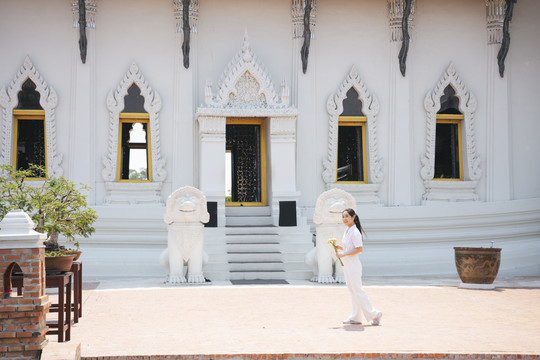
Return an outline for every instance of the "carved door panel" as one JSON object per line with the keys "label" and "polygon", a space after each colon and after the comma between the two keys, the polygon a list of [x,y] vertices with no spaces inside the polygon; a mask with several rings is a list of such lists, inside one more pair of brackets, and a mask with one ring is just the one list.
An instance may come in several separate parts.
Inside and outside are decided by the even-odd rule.
{"label": "carved door panel", "polygon": [[266,167],[264,119],[256,119],[248,118],[246,119],[227,119],[226,132],[226,146],[229,162],[230,171],[227,175],[230,181],[230,194],[228,194],[226,204],[228,206],[261,206],[266,205]]}

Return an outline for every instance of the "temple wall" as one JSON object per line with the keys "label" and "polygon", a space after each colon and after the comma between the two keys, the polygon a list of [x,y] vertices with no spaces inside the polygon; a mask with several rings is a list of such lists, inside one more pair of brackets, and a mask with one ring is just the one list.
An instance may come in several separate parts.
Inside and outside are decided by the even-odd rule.
{"label": "temple wall", "polygon": [[[136,64],[153,91],[159,94],[162,104],[159,114],[161,149],[167,175],[161,189],[162,202],[174,190],[184,185],[199,186],[199,135],[195,112],[205,101],[205,85],[211,80],[215,94],[228,64],[241,49],[246,29],[253,53],[267,69],[277,93],[282,79],[290,87],[293,106],[297,107],[296,146],[298,205],[310,226],[317,197],[326,189],[322,178],[323,160],[327,157],[329,118],[326,108],[329,97],[334,95],[354,65],[370,93],[378,99],[378,144],[384,175],[379,192],[380,206],[363,208],[362,215],[373,240],[378,240],[377,250],[366,260],[376,274],[392,274],[402,251],[417,251],[414,262],[421,261],[423,254],[435,253],[429,270],[417,265],[410,268],[411,274],[452,272],[446,251],[459,239],[471,236],[483,245],[493,233],[477,234],[478,230],[504,215],[509,205],[519,224],[519,207],[526,208],[528,231],[513,228],[504,241],[511,245],[512,263],[505,265],[506,274],[539,274],[540,270],[530,258],[523,269],[518,266],[521,250],[529,248],[532,255],[539,254],[540,231],[530,223],[539,216],[540,180],[540,148],[537,103],[540,96],[540,47],[536,46],[540,33],[540,6],[536,0],[520,0],[515,6],[510,32],[511,44],[506,63],[508,95],[510,202],[490,203],[486,167],[489,151],[488,91],[486,9],[484,1],[454,0],[416,0],[406,74],[410,124],[408,158],[391,169],[393,152],[391,112],[392,102],[390,69],[397,66],[398,58],[391,58],[391,38],[386,1],[319,0],[313,38],[311,42],[307,75],[302,74],[298,45],[302,41],[292,39],[291,0],[200,0],[197,34],[192,34],[190,70],[183,69],[181,48],[183,34],[176,34],[172,1],[117,0],[97,2],[96,29],[89,29],[88,62],[82,67],[77,44],[79,33],[73,26],[73,16],[70,4],[64,0],[32,1],[3,1],[0,8],[0,87],[8,87],[27,55],[47,84],[59,95],[56,110],[57,152],[64,155],[62,167],[66,176],[91,187],[90,202],[100,213],[95,236],[81,242],[88,245],[88,260],[97,265],[107,250],[128,248],[135,264],[147,262],[149,269],[145,274],[159,274],[160,269],[153,257],[166,243],[166,227],[162,220],[165,206],[104,205],[106,194],[102,158],[106,154],[110,135],[107,96],[116,89],[132,63]],[[426,147],[426,115],[424,100],[443,76],[452,62],[460,78],[476,98],[476,148],[484,171],[477,188],[479,203],[452,206],[422,206],[424,190],[420,161]],[[391,172],[411,176],[405,203],[392,204]],[[466,223],[464,233],[454,229],[464,220],[458,213],[474,214],[475,210],[482,214],[483,221]],[[120,273],[131,274],[139,270],[126,260]],[[408,241],[422,233],[421,246],[409,248]],[[208,234],[209,242],[218,241],[222,233],[212,230]],[[433,216],[439,219],[423,226],[424,220]],[[301,97],[306,89],[309,93],[307,99]],[[444,236],[438,233],[440,228],[448,233]],[[221,154],[216,154],[216,162],[221,161]],[[408,229],[407,221],[415,225]],[[80,101],[88,101],[82,108]]]}

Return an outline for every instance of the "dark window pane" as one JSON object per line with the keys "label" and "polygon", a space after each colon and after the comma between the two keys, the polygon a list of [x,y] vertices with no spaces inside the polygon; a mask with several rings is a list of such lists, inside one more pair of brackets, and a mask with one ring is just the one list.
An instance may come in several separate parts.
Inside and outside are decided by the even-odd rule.
{"label": "dark window pane", "polygon": [[362,136],[363,126],[339,126],[338,141],[337,181],[364,181],[363,166],[363,159],[362,150],[363,152]]}
{"label": "dark window pane", "polygon": [[352,86],[347,93],[347,97],[343,101],[343,113],[339,116],[364,116],[362,109],[362,103],[356,90]]}
{"label": "dark window pane", "polygon": [[43,110],[39,102],[40,100],[40,94],[36,90],[36,85],[32,80],[28,79],[22,84],[21,89],[18,93],[18,104],[16,108],[17,109],[39,110]]}
{"label": "dark window pane", "polygon": [[460,175],[458,129],[458,124],[436,124],[436,131],[435,156],[435,169],[434,178],[437,179],[441,178],[444,179],[459,179]]}
{"label": "dark window pane", "polygon": [[459,110],[459,99],[456,95],[454,90],[450,84],[445,89],[443,94],[440,99],[441,107],[437,114],[462,114]]}
{"label": "dark window pane", "polygon": [[121,146],[120,180],[149,180],[148,163],[147,123],[133,123],[125,122],[121,124],[122,133]]}
{"label": "dark window pane", "polygon": [[125,106],[122,112],[133,113],[146,113],[144,106],[144,98],[141,94],[140,88],[136,84],[132,84],[128,90],[128,94],[124,98],[124,102]]}
{"label": "dark window pane", "polygon": [[[16,169],[29,169],[30,164],[42,166],[45,168],[45,127],[44,120],[32,120],[18,119],[17,144],[17,156]],[[36,177],[46,177],[45,173],[41,172],[36,175]]]}

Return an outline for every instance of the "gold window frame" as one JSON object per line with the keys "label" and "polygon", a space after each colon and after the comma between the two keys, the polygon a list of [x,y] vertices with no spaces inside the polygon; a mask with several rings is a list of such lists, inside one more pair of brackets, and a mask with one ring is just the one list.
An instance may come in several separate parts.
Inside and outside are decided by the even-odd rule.
{"label": "gold window frame", "polygon": [[436,114],[436,124],[457,124],[458,128],[458,146],[459,168],[459,178],[433,178],[434,181],[464,181],[463,166],[463,158],[462,135],[462,123],[464,119],[464,115],[460,114]]}
{"label": "gold window frame", "polygon": [[[148,113],[119,113],[119,127],[117,159],[117,173],[116,178],[117,182],[128,183],[147,183],[152,182],[152,167],[151,144],[151,138],[150,119]],[[147,166],[148,180],[139,180],[121,179],[122,155],[122,125],[125,123],[141,123],[146,124],[146,133],[147,155]]]}
{"label": "gold window frame", "polygon": [[[338,119],[338,132],[336,148],[336,183],[341,184],[364,184],[368,183],[367,168],[367,159],[366,140],[367,118],[366,116],[340,116]],[[339,126],[360,126],[362,129],[362,163],[363,181],[337,181],[338,176],[337,176],[339,153]]]}
{"label": "gold window frame", "polygon": [[12,153],[12,166],[14,170],[16,170],[17,162],[17,150],[18,136],[19,120],[39,120],[43,121],[44,130],[45,164],[45,177],[29,177],[24,180],[40,181],[48,179],[48,160],[47,137],[47,126],[45,116],[45,111],[43,110],[13,109],[13,130]]}

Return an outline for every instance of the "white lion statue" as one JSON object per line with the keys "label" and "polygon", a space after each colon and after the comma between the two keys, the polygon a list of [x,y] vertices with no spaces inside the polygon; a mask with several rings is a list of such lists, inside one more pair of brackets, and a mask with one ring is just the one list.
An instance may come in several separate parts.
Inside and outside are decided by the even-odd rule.
{"label": "white lion statue", "polygon": [[345,226],[342,222],[342,212],[348,208],[356,209],[356,203],[354,197],[350,194],[343,190],[334,188],[323,193],[317,199],[313,221],[316,225],[316,247],[307,254],[305,260],[307,264],[312,266],[314,271],[314,276],[310,281],[322,283],[345,283],[342,267],[339,262],[334,249],[328,242],[331,239],[336,239],[339,245],[345,231]]}
{"label": "white lion statue", "polygon": [[[203,249],[203,239],[204,223],[209,222],[209,214],[207,210],[207,203],[206,198],[201,191],[193,187],[185,186],[174,191],[168,198],[164,217],[164,221],[168,224],[168,248],[163,251],[160,257],[160,263],[164,268],[167,274],[166,283],[172,284],[191,283],[203,283],[206,281],[202,271],[202,266],[208,262],[208,256]],[[184,274],[184,265],[187,265],[187,280]]]}

